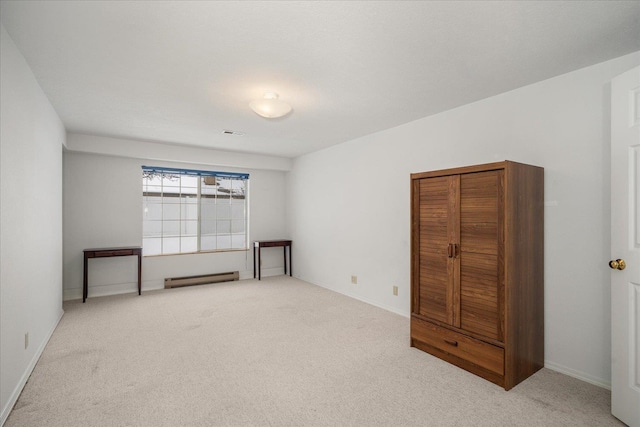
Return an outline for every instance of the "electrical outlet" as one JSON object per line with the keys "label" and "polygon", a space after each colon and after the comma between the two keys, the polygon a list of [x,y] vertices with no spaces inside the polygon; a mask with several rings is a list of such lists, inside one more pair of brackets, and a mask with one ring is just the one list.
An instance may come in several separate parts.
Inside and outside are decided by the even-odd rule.
{"label": "electrical outlet", "polygon": [[25,333],[24,339],[25,351],[28,348],[29,344],[29,333],[27,333],[29,332]]}
{"label": "electrical outlet", "polygon": [[357,284],[357,276],[353,275],[351,277],[351,283],[353,284]]}
{"label": "electrical outlet", "polygon": [[394,296],[398,296],[398,286],[393,286],[393,294]]}

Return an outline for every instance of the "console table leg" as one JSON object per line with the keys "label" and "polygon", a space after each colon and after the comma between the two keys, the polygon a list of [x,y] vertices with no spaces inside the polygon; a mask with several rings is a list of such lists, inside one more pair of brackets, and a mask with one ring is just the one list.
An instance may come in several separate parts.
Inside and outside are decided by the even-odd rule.
{"label": "console table leg", "polygon": [[286,276],[287,272],[287,267],[286,250],[286,246],[283,246],[283,250],[284,268],[284,273]]}
{"label": "console table leg", "polygon": [[85,255],[84,257],[83,278],[83,303],[85,303],[87,297],[88,291],[88,259]]}
{"label": "console table leg", "polygon": [[141,260],[142,258],[140,254],[138,254],[138,292],[140,296],[141,294]]}

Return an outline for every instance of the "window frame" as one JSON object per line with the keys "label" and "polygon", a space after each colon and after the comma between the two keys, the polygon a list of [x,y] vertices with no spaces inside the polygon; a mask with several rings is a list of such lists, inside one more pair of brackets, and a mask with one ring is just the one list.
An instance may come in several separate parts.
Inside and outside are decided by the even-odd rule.
{"label": "window frame", "polygon": [[[250,250],[249,237],[249,174],[150,166],[142,166],[142,196],[143,256],[148,257],[224,252],[245,251]],[[195,236],[196,251],[183,251],[182,246],[188,222],[195,222],[196,227]],[[160,243],[159,252],[145,253],[145,243],[147,239],[157,239]],[[165,205],[178,205],[178,219],[165,219]],[[182,177],[197,177],[196,186],[184,186],[196,192],[183,193]],[[223,218],[219,216],[219,207],[218,200],[229,198],[228,217]],[[157,205],[160,210],[160,219],[145,219],[150,206]],[[176,238],[178,246],[177,252],[165,252],[166,239]],[[204,199],[215,199],[214,203],[208,207],[213,209],[214,215],[205,217],[203,213]],[[145,225],[158,222],[160,229],[159,234],[153,235],[145,234]],[[173,236],[165,231],[168,221],[174,221],[178,223],[178,234]],[[177,188],[177,192],[164,192],[166,179],[172,180],[177,178],[179,185],[167,187]],[[183,216],[189,205],[196,206],[197,217],[193,220]],[[202,224],[206,222],[214,225],[214,232],[203,236]],[[202,241],[203,237],[213,237],[214,248],[203,248]],[[242,206],[242,221],[234,219],[234,206]],[[160,178],[160,182],[153,186],[157,191],[149,191],[148,179]],[[243,236],[242,247],[234,247],[235,237]],[[204,181],[206,177],[216,177],[215,184],[208,184]],[[222,223],[229,228],[227,232],[219,232],[218,227]],[[228,244],[220,248],[220,238],[229,238]],[[243,182],[238,191],[234,195],[234,182]],[[186,203],[188,195],[193,195],[196,203]],[[165,199],[178,198],[178,203],[165,203]],[[234,226],[240,225],[242,232],[234,234]],[[219,186],[218,179],[222,182],[228,181],[228,187]],[[211,193],[207,194],[205,185],[214,187]],[[149,201],[147,197],[157,197],[160,201]],[[242,203],[234,204],[234,200],[242,200]]]}

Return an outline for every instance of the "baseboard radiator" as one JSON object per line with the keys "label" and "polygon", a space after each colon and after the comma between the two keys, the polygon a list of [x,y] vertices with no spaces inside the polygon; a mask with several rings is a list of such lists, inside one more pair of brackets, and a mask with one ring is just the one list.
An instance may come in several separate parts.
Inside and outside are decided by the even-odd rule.
{"label": "baseboard radiator", "polygon": [[239,271],[229,272],[194,276],[170,278],[165,278],[165,288],[171,288],[187,286],[207,284],[239,280]]}

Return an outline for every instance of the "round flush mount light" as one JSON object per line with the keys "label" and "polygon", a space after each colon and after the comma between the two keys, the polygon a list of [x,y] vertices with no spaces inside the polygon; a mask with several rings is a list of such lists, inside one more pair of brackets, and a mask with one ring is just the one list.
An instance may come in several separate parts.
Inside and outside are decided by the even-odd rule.
{"label": "round flush mount light", "polygon": [[254,112],[259,115],[266,118],[278,118],[287,115],[292,109],[290,105],[280,100],[278,94],[274,92],[266,92],[262,99],[252,101],[249,105]]}

